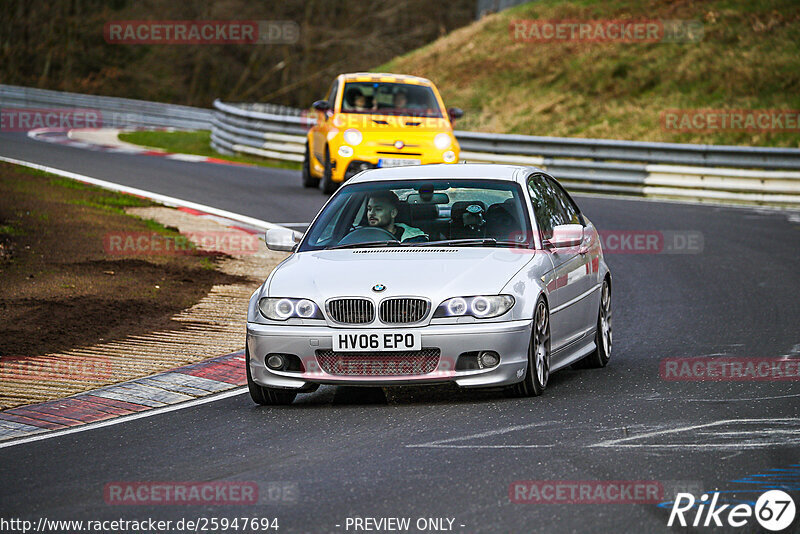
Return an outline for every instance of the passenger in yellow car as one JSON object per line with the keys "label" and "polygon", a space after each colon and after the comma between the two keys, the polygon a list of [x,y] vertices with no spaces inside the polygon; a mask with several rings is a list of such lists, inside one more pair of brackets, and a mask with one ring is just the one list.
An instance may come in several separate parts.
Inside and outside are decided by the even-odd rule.
{"label": "passenger in yellow car", "polygon": [[408,98],[406,92],[400,89],[394,96],[393,101],[393,108],[396,110],[402,110],[408,107]]}
{"label": "passenger in yellow car", "polygon": [[398,212],[399,199],[395,193],[391,191],[374,193],[368,200],[367,209],[367,219],[369,226],[382,228],[390,232],[400,241],[408,240],[415,237],[424,236],[425,234],[422,230],[400,223],[395,222]]}

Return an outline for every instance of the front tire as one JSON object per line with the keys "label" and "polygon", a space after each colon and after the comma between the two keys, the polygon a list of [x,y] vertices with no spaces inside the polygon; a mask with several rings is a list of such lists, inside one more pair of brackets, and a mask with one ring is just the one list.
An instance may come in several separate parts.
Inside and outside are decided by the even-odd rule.
{"label": "front tire", "polygon": [[310,154],[308,142],[307,141],[305,148],[304,159],[302,165],[302,183],[305,188],[319,188],[320,179],[315,177],[311,175],[310,168]]}
{"label": "front tire", "polygon": [[605,279],[602,286],[600,304],[595,339],[596,349],[579,362],[583,368],[601,368],[606,366],[610,359],[613,338],[612,331],[612,323],[610,287],[608,279]]}
{"label": "front tire", "polygon": [[256,404],[263,405],[288,405],[293,402],[297,394],[295,391],[266,387],[256,384],[253,380],[250,369],[250,361],[249,346],[246,349],[246,372],[248,388],[251,398]]}
{"label": "front tire", "polygon": [[333,194],[338,188],[340,185],[332,180],[332,164],[328,147],[326,147],[325,153],[324,172],[322,180],[322,192],[327,195]]}
{"label": "front tire", "polygon": [[550,335],[549,312],[544,299],[540,297],[536,305],[534,317],[533,330],[528,351],[528,363],[525,376],[523,380],[511,387],[512,396],[523,397],[539,396],[543,393],[549,379],[550,371]]}

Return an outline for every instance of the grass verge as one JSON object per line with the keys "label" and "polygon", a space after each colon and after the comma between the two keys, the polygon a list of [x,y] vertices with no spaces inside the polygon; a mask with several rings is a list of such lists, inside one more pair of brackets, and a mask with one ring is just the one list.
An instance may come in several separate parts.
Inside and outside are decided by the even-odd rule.
{"label": "grass verge", "polygon": [[213,285],[228,283],[239,278],[219,272],[214,265],[221,258],[187,247],[179,253],[152,255],[121,254],[107,247],[109,236],[136,236],[157,234],[175,239],[180,236],[176,229],[126,214],[123,208],[155,205],[148,200],[120,194],[22,167],[0,163],[0,279],[0,356],[33,357],[173,326],[170,317],[201,300]]}
{"label": "grass verge", "polygon": [[210,147],[210,131],[205,130],[193,131],[143,131],[126,132],[120,133],[119,139],[123,141],[146,147],[163,149],[169,152],[205,156],[233,162],[249,164],[267,167],[300,170],[300,163],[277,160],[273,160],[244,155],[229,156],[217,153]]}

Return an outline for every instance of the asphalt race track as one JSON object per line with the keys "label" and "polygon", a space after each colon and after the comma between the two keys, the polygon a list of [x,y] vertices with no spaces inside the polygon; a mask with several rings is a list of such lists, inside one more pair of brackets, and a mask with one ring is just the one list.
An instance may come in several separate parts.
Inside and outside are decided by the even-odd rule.
{"label": "asphalt race track", "polygon": [[[778,211],[705,206],[611,198],[577,197],[582,209],[600,230],[700,232],[703,248],[686,254],[606,254],[613,274],[614,345],[610,366],[600,370],[567,370],[554,374],[542,398],[510,399],[497,392],[458,391],[444,387],[384,392],[380,389],[322,387],[285,408],[256,407],[247,394],[116,425],[0,449],[0,508],[4,517],[63,519],[171,519],[207,517],[277,517],[281,532],[345,532],[347,517],[407,517],[452,519],[455,532],[697,532],[709,529],[667,528],[669,507],[652,504],[517,504],[508,497],[513,481],[659,481],[665,489],[681,486],[695,493],[717,489],[731,502],[751,502],[779,479],[800,489],[800,385],[799,381],[667,381],[659,374],[662,359],[721,355],[768,359],[800,354],[800,216]],[[298,172],[166,160],[162,158],[105,153],[33,141],[20,134],[1,134],[0,155],[31,161],[280,223],[307,223],[326,199],[319,191],[301,189]],[[222,506],[118,506],[105,504],[103,487],[115,481],[217,481],[221,480],[255,481],[261,489],[258,505]],[[271,494],[269,487],[291,488],[287,493]]]}

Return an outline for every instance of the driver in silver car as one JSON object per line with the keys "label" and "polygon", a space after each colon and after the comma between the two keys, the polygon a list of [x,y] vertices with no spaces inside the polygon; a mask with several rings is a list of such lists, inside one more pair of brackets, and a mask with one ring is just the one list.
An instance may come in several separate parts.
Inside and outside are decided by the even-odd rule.
{"label": "driver in silver car", "polygon": [[400,223],[395,222],[398,212],[399,199],[395,193],[391,191],[381,191],[373,194],[369,197],[367,207],[367,220],[370,227],[379,227],[393,234],[399,241],[403,241],[416,237],[426,235],[422,230]]}

